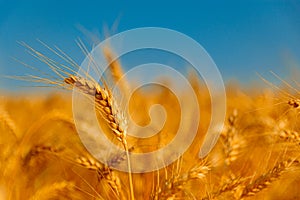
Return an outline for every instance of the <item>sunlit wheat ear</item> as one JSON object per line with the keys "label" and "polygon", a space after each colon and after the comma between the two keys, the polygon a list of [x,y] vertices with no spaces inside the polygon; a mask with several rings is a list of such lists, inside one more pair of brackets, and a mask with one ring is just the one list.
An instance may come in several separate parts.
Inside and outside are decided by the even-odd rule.
{"label": "sunlit wheat ear", "polygon": [[0,123],[2,126],[6,126],[7,127],[6,131],[11,133],[13,138],[15,138],[16,140],[19,135],[19,131],[15,123],[12,119],[8,113],[1,108],[0,109]]}
{"label": "sunlit wheat ear", "polygon": [[[107,123],[116,137],[122,144],[127,154],[128,162],[128,166],[130,164],[129,157],[129,152],[128,145],[126,139],[126,132],[125,127],[121,126],[125,123],[121,121],[125,119],[119,119],[118,116],[118,111],[115,107],[114,109],[113,98],[110,92],[101,87],[100,85],[94,82],[85,80],[85,79],[78,77],[74,76],[70,76],[70,77],[64,79],[65,83],[69,84],[78,89],[83,93],[85,94],[94,96],[97,109],[101,115],[102,117]],[[131,198],[134,199],[133,194],[133,187],[134,186],[130,185],[132,194]],[[130,171],[129,173],[130,181],[132,184],[132,179]],[[129,170],[132,168],[129,166]]]}
{"label": "sunlit wheat ear", "polygon": [[[24,165],[29,165],[30,161],[33,159],[37,159],[38,156],[42,156],[46,157],[46,154],[51,154],[49,155],[55,156],[59,159],[64,160],[68,162],[70,162],[75,165],[77,165],[89,170],[95,171],[99,178],[99,180],[103,180],[106,181],[111,188],[113,194],[115,194],[115,197],[119,199],[125,199],[125,195],[123,195],[122,189],[119,178],[117,177],[111,169],[89,156],[83,157],[85,156],[80,156],[76,158],[72,158],[71,155],[65,155],[64,152],[65,148],[59,147],[61,148],[57,148],[49,146],[42,145],[38,145],[38,146],[33,147],[25,157],[24,160]],[[29,166],[33,167],[32,165]],[[85,180],[82,181],[86,182]]]}
{"label": "sunlit wheat ear", "polygon": [[187,171],[182,173],[179,171],[174,172],[170,177],[162,181],[162,185],[155,191],[157,192],[151,195],[155,197],[152,199],[173,199],[182,198],[188,193],[185,188],[185,186],[189,181],[196,180],[201,181],[205,179],[208,173],[211,169],[211,168],[207,163],[203,161],[198,164]]}
{"label": "sunlit wheat ear", "polygon": [[[79,91],[92,97],[95,97],[96,105],[99,111],[102,116],[108,123],[114,133],[124,146],[126,142],[125,138],[126,136],[126,131],[124,125],[124,119],[115,119],[121,115],[117,115],[118,109],[113,105],[115,104],[110,90],[102,87],[86,72],[84,74],[85,77],[75,76],[71,74],[77,74],[76,70],[80,67],[75,63],[70,58],[60,54],[54,50],[47,46],[50,50],[55,52],[56,54],[65,59],[65,61],[71,65],[71,67],[61,64],[51,59],[39,52],[35,50],[31,47],[23,43],[22,43],[30,52],[30,53],[36,57],[41,61],[48,65],[57,76],[55,80],[45,78],[36,76],[27,76],[28,79],[33,79],[33,81],[46,83],[47,84],[57,85],[66,88],[65,83],[79,89]],[[88,54],[87,50],[81,46],[85,54]],[[97,66],[96,64],[92,64],[93,68]],[[93,62],[94,62],[93,58],[89,58]],[[105,81],[103,84],[105,85]]]}
{"label": "sunlit wheat ear", "polygon": [[222,133],[221,137],[223,141],[225,157],[225,164],[228,165],[235,161],[240,153],[241,149],[244,144],[244,142],[242,138],[238,135],[238,131],[236,125],[236,123],[238,115],[238,111],[236,110],[234,110],[232,114],[229,116],[228,121],[228,126],[227,126],[225,131]]}
{"label": "sunlit wheat ear", "polygon": [[113,60],[114,56],[113,52],[112,52],[111,48],[106,47],[106,48],[103,49],[103,53],[109,66],[109,69],[111,73],[111,75],[115,83],[118,83],[118,85],[123,93],[128,96],[128,93],[130,89],[129,85],[125,77],[123,77],[124,75],[124,73],[121,65],[119,60]]}
{"label": "sunlit wheat ear", "polygon": [[1,132],[0,141],[0,148],[1,146],[0,159],[1,161],[0,168],[2,167],[2,163],[4,164],[6,159],[14,153],[14,149],[17,145],[18,140],[18,136],[20,137],[18,129],[15,123],[12,119],[8,113],[0,108],[0,134]]}
{"label": "sunlit wheat ear", "polygon": [[83,78],[78,77],[74,76],[70,76],[70,77],[64,79],[64,82],[71,85],[80,90],[80,92],[84,93],[88,95],[92,95],[95,96],[96,107],[97,107],[99,112],[103,118],[108,124],[111,129],[117,138],[124,146],[125,148],[126,140],[126,134],[125,130],[124,123],[120,122],[120,119],[117,119],[118,115],[118,110],[114,108],[113,103],[113,98],[110,93],[110,92],[103,88],[98,84],[94,82],[88,81]]}
{"label": "sunlit wheat ear", "polygon": [[93,158],[91,157],[84,157],[82,156],[75,159],[74,162],[83,167],[87,169],[95,171],[98,175],[100,180],[104,180],[108,183],[112,190],[115,195],[116,198],[121,199],[125,199],[125,195],[123,193],[119,177],[115,175],[115,173],[108,167],[99,162]]}
{"label": "sunlit wheat ear", "polygon": [[289,130],[281,130],[279,134],[280,137],[283,141],[298,144],[296,145],[300,145],[300,134],[298,132]]}
{"label": "sunlit wheat ear", "polygon": [[283,173],[290,169],[293,166],[298,166],[299,168],[299,161],[297,160],[286,160],[288,161],[284,161],[280,162],[277,164],[271,169],[264,174],[260,176],[253,181],[246,185],[241,194],[240,198],[243,198],[249,196],[253,196],[257,193],[269,187],[272,183],[273,182],[279,179]]}

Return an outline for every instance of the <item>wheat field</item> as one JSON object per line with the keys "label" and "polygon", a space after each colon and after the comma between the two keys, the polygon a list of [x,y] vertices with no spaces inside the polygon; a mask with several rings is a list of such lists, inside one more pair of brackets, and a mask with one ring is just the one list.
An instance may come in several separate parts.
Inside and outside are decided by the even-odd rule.
{"label": "wheat field", "polygon": [[[157,135],[146,139],[138,139],[128,136],[122,124],[123,117],[118,117],[117,113],[122,111],[122,107],[117,109],[109,89],[89,78],[79,77],[68,68],[58,67],[59,64],[27,46],[37,58],[48,65],[61,76],[57,80],[35,77],[30,78],[68,89],[75,87],[87,97],[92,97],[98,112],[99,123],[105,127],[107,137],[126,151],[125,155],[109,155],[108,160],[109,165],[101,163],[88,152],[78,136],[73,117],[71,92],[66,90],[46,93],[38,95],[33,92],[27,95],[10,94],[6,93],[1,94],[0,117],[0,174],[0,199],[9,199],[13,200],[26,199],[170,199],[300,199],[299,191],[300,185],[300,142],[299,113],[300,105],[299,90],[282,80],[282,86],[274,86],[267,89],[255,88],[245,91],[235,84],[226,86],[227,102],[226,120],[221,135],[212,151],[203,159],[198,158],[198,153],[209,125],[211,115],[209,91],[193,73],[188,78],[198,99],[201,115],[195,140],[189,148],[178,160],[162,169],[145,173],[128,173],[115,170],[109,166],[125,163],[133,165],[138,165],[127,160],[129,152],[149,152],[160,148],[169,143],[174,136],[180,120],[180,107],[173,93],[166,88],[149,88],[147,92],[137,91],[131,97],[129,108],[131,116],[139,125],[147,125],[150,120],[148,111],[152,104],[163,105],[167,114],[167,121]],[[119,62],[115,61],[110,64],[111,80],[116,81],[122,76],[122,68]],[[111,52],[107,49],[103,52],[109,61]],[[131,85],[124,82],[121,89],[125,91]],[[188,102],[189,97],[183,93],[182,98]],[[192,121],[184,123],[188,126],[196,122]]]}

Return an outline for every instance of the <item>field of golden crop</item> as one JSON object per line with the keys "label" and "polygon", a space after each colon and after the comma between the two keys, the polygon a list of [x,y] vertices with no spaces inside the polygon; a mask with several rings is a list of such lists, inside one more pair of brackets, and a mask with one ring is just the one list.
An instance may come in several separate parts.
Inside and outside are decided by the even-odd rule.
{"label": "field of golden crop", "polygon": [[[244,91],[236,85],[227,85],[227,109],[225,125],[217,144],[209,154],[203,159],[198,159],[198,153],[204,138],[211,117],[210,98],[206,87],[194,76],[190,76],[190,81],[197,96],[201,110],[201,118],[196,138],[188,150],[175,162],[158,171],[138,174],[117,171],[98,161],[87,151],[81,142],[75,127],[72,112],[72,98],[69,92],[45,93],[41,95],[22,95],[1,93],[0,116],[0,174],[0,199],[22,200],[27,199],[170,199],[300,199],[299,191],[300,185],[300,136],[299,117],[300,101],[297,96],[299,92],[286,84],[285,87],[264,89],[257,88]],[[150,121],[148,111],[151,105],[156,104],[163,105],[167,114],[167,120],[160,133],[148,139],[136,139],[126,135],[121,122],[122,118],[117,117],[112,97],[108,90],[103,88],[93,81],[78,77],[66,72],[61,82],[55,83],[66,88],[76,87],[87,96],[94,96],[99,121],[105,128],[107,136],[116,144],[123,148],[128,152],[149,152],[168,144],[173,137],[180,121],[180,108],[174,94],[165,88],[150,88],[147,92],[137,91],[131,98],[129,111],[135,121],[140,125],[147,125]],[[127,155],[108,155],[108,161],[111,166],[127,162]],[[121,70],[118,63],[111,63],[112,78],[116,79],[120,76]],[[183,94],[182,98],[188,102],[189,97]],[[184,125],[189,126],[195,121],[191,120]],[[141,163],[131,163],[131,165],[138,165]],[[87,126],[86,131],[91,131]],[[46,63],[53,66],[51,62]]]}

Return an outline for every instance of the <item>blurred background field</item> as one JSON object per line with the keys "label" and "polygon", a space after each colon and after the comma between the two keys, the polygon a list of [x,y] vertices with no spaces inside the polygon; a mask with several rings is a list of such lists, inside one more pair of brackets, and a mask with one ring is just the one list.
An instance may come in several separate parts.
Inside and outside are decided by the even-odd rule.
{"label": "blurred background field", "polygon": [[[299,142],[300,143],[298,111],[299,107],[297,95],[289,88],[273,90],[267,89],[261,91],[255,88],[251,91],[243,92],[235,85],[227,85],[227,115],[222,134],[212,152],[204,159],[198,159],[198,152],[209,122],[211,114],[209,97],[206,88],[194,78],[190,78],[191,82],[198,98],[202,116],[196,138],[186,153],[176,162],[160,170],[149,173],[133,174],[133,186],[136,199],[299,199],[298,189],[300,184]],[[0,182],[2,199],[129,199],[129,187],[127,174],[107,167],[93,158],[86,150],[80,141],[72,117],[71,96],[67,93],[50,93],[38,96],[34,95],[19,96],[9,95],[1,96],[1,141],[1,171]],[[131,152],[148,152],[161,147],[169,142],[173,138],[176,131],[180,110],[176,109],[176,99],[166,90],[160,89],[158,93],[152,88],[151,95],[137,92],[132,98],[132,113],[136,121],[141,124],[149,123],[148,107],[156,103],[163,105],[167,113],[167,121],[164,127],[156,136],[146,139],[128,139]],[[110,155],[116,164],[124,162],[124,155]],[[181,98],[189,98],[187,95]]]}

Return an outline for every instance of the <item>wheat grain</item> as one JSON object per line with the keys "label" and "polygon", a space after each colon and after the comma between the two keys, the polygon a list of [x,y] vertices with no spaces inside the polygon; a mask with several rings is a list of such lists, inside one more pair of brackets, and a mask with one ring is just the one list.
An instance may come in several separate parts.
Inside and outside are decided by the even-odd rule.
{"label": "wheat grain", "polygon": [[289,130],[284,130],[280,131],[279,135],[281,139],[283,139],[285,141],[295,143],[299,145],[300,145],[300,134],[298,132]]}
{"label": "wheat grain", "polygon": [[300,99],[291,99],[288,101],[288,105],[296,109],[298,109],[300,105]]}

